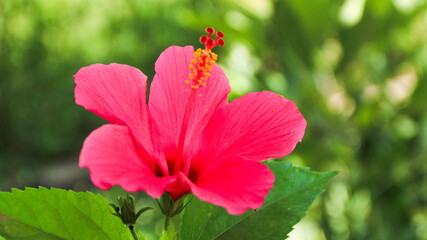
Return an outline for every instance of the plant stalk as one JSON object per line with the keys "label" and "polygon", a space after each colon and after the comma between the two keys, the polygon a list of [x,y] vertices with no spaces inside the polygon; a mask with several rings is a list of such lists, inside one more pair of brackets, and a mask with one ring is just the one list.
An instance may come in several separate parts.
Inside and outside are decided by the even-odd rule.
{"label": "plant stalk", "polygon": [[164,230],[167,232],[169,226],[170,220],[171,217],[167,216],[165,216]]}
{"label": "plant stalk", "polygon": [[138,240],[138,238],[135,232],[134,227],[129,227],[129,229],[132,235],[135,240]]}

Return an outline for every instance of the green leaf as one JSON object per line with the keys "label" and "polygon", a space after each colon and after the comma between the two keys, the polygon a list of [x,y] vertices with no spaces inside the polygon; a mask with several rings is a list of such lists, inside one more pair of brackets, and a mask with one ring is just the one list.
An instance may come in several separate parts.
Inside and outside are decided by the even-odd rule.
{"label": "green leaf", "polygon": [[195,198],[186,208],[183,216],[180,233],[180,239],[186,240],[207,239],[276,239],[285,239],[294,225],[300,221],[316,196],[320,194],[325,183],[337,174],[337,172],[329,172],[325,173],[313,172],[306,168],[292,167],[291,163],[275,162],[268,162],[267,165],[272,171],[276,178],[274,187],[270,192],[266,198],[263,206],[255,211],[249,210],[244,214],[236,216],[229,215],[224,208],[218,207]]}
{"label": "green leaf", "polygon": [[40,187],[39,189],[27,188],[23,191],[13,188],[11,193],[7,192],[0,192],[0,235],[9,240],[22,239],[30,240],[35,239],[51,240],[64,239],[112,239],[116,240],[123,239],[131,239],[132,237],[124,224],[115,216],[111,214],[112,209],[108,201],[98,194],[98,196],[90,192],[79,193],[58,189],[48,189]]}
{"label": "green leaf", "polygon": [[170,228],[167,232],[163,231],[161,236],[159,240],[175,240],[176,238],[176,231],[174,229]]}

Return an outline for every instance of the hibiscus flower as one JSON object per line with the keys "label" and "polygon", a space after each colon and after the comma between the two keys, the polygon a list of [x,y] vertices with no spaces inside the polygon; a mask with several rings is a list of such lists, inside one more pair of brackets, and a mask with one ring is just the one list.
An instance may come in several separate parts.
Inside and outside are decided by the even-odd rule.
{"label": "hibiscus flower", "polygon": [[114,185],[119,185],[128,192],[145,191],[153,198],[158,198],[166,191],[175,201],[191,192],[200,199],[225,208],[231,214],[242,214],[248,209],[255,209],[261,207],[268,192],[273,187],[274,176],[268,167],[260,162],[270,158],[279,158],[289,154],[302,139],[306,126],[306,122],[294,103],[275,93],[267,91],[250,93],[228,103],[228,95],[230,91],[229,81],[220,67],[214,63],[218,57],[210,50],[217,45],[224,45],[223,34],[218,31],[216,39],[211,39],[215,31],[208,27],[209,36],[204,36],[199,40],[205,45],[205,49],[194,51],[192,46],[181,47],[173,46],[166,49],[160,56],[155,65],[156,73],[151,85],[148,104],[146,100],[147,77],[139,70],[131,66],[113,63],[109,65],[97,64],[81,68],[74,77],[76,85],[75,92],[76,103],[91,111],[109,122],[92,132],[85,141],[81,150],[79,166],[89,168],[91,179],[95,186],[103,190],[108,190]]}

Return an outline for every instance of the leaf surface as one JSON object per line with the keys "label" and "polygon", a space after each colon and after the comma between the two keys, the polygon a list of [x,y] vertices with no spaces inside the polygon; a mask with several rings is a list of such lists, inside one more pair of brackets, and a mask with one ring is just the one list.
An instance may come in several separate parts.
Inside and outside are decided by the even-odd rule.
{"label": "leaf surface", "polygon": [[305,215],[305,213],[316,197],[321,193],[324,186],[337,172],[320,173],[311,171],[307,168],[293,167],[290,163],[276,162],[267,162],[266,164],[273,172],[276,178],[274,187],[269,193],[266,198],[263,206],[255,211],[249,210],[244,214],[236,216],[229,215],[225,209],[213,205],[194,198],[185,209],[181,225],[180,235],[180,239],[187,240],[193,240],[216,239],[220,240],[237,239],[285,239],[295,224],[299,222]]}
{"label": "leaf surface", "polygon": [[0,235],[9,240],[17,240],[24,239],[28,240],[37,239],[49,240],[68,239],[110,239],[119,240],[123,239],[127,240],[132,238],[130,233],[120,219],[111,214],[111,208],[108,201],[104,199],[100,194],[96,195],[90,192],[74,193],[76,192],[57,189],[48,189],[40,187],[39,189],[27,188],[24,191],[13,188],[11,193],[7,192],[0,192]]}

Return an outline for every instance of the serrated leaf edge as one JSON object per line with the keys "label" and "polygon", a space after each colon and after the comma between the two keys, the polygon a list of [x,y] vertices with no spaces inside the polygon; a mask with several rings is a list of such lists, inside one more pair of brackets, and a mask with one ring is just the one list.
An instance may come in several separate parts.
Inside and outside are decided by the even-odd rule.
{"label": "serrated leaf edge", "polygon": [[[13,188],[12,187],[11,192],[0,192],[0,193],[4,193],[10,195],[18,194],[27,192],[28,190],[28,193],[33,192],[38,190],[45,191],[63,193],[71,193],[76,195],[74,196],[89,194],[88,196],[96,198],[100,197],[104,199],[99,193],[97,194],[94,193],[89,191],[83,192],[76,192],[72,190],[68,190],[55,188],[47,188],[40,186],[37,188],[26,187],[22,190],[17,188]],[[20,222],[20,223],[30,227],[31,228],[38,230],[45,234],[52,236],[59,239],[65,239],[61,237],[51,233],[45,231],[39,227],[36,227],[23,222],[19,219],[16,219],[15,217],[4,214],[0,214],[1,215],[6,216],[12,218],[14,218]],[[87,219],[89,219],[75,204],[71,202],[67,199],[65,199],[69,204],[73,206],[73,208],[78,210],[79,213],[80,211],[80,215],[84,215]],[[111,239],[108,235],[98,224],[94,223],[94,227],[95,226],[109,239]],[[52,206],[55,210],[59,212],[59,210],[50,204],[48,202],[48,205]],[[65,228],[68,234],[69,234],[68,228],[65,225]],[[33,216],[34,215],[35,215],[30,207],[28,207],[31,211]],[[38,219],[36,218],[39,226],[42,226],[41,225]],[[62,220],[62,216],[60,213],[59,215]],[[103,215],[103,217],[102,221],[104,221],[104,216],[106,215]],[[99,206],[99,204],[97,201],[97,205]],[[117,226],[115,230],[118,230]],[[72,236],[69,235],[71,238],[72,240]]]}
{"label": "serrated leaf edge", "polygon": [[[296,189],[290,193],[284,195],[274,201],[271,202],[264,206],[263,206],[256,211],[252,211],[251,213],[234,223],[228,228],[216,236],[215,237],[214,239],[218,239],[221,235],[228,231],[235,226],[241,222],[249,217],[253,216],[253,215],[262,211],[269,206],[279,201],[288,196],[297,192],[299,192],[313,185],[319,184],[319,182],[313,182],[301,187]],[[313,197],[315,198],[325,190],[322,190],[325,184],[337,174],[338,174],[338,171],[326,172],[322,172],[310,171],[310,169],[306,167],[294,167],[290,165],[291,168],[299,169],[304,171],[308,171],[312,173],[317,173],[315,174],[323,175],[317,180],[320,180],[320,184],[322,184],[322,186],[317,188],[317,190],[321,190],[321,191]],[[202,233],[205,228],[207,224],[205,224],[201,232]],[[202,235],[202,234],[200,234],[197,239],[199,240]],[[305,217],[305,212],[304,214],[302,217]],[[209,218],[207,222],[209,221],[210,217],[209,215]]]}
{"label": "serrated leaf edge", "polygon": [[[274,201],[271,202],[264,206],[263,206],[256,211],[252,211],[251,213],[239,220],[234,223],[228,228],[216,236],[215,237],[214,239],[218,239],[221,235],[228,231],[235,226],[246,219],[254,215],[255,214],[262,212],[263,210],[267,208],[271,205],[277,202],[282,200],[290,195],[300,192],[314,184],[312,183],[310,184],[309,184],[304,187],[297,189],[294,191],[288,194],[286,194],[282,196]],[[314,198],[321,194],[324,190],[321,189],[323,188],[318,188],[314,190],[322,190],[314,196]],[[304,214],[302,217],[306,216],[305,215],[305,212]]]}

